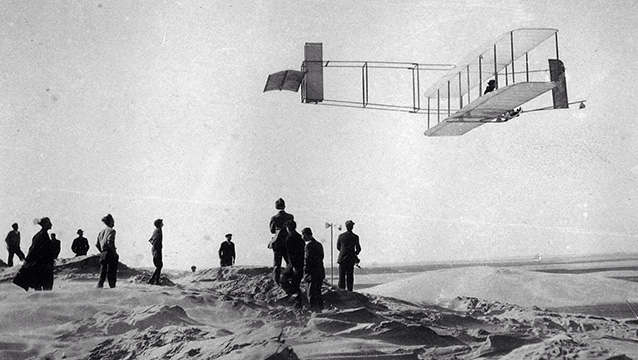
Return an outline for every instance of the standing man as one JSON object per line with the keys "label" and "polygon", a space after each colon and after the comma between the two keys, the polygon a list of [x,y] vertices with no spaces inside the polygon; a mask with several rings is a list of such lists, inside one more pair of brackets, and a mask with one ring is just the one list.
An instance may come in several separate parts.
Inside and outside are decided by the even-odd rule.
{"label": "standing man", "polygon": [[155,219],[154,224],[155,228],[151,237],[149,240],[152,246],[152,253],[153,263],[156,268],[152,276],[149,281],[149,284],[154,285],[161,285],[160,280],[160,276],[163,265],[162,257],[163,239],[163,235],[162,228],[164,224],[162,219]]}
{"label": "standing man", "polygon": [[99,288],[103,288],[104,282],[108,279],[109,288],[114,288],[116,284],[117,269],[119,257],[116,251],[115,242],[115,238],[116,232],[114,228],[114,219],[111,214],[107,214],[101,221],[107,226],[98,234],[96,246],[100,252],[100,257],[101,271],[99,280],[97,286]]}
{"label": "standing man", "polygon": [[58,240],[55,233],[53,233],[49,236],[51,237],[50,242],[51,240],[51,248],[53,259],[57,259],[61,250],[61,244],[60,240]]}
{"label": "standing man", "polygon": [[339,265],[339,278],[338,287],[341,289],[353,290],[354,276],[354,267],[357,262],[358,264],[358,254],[360,253],[361,249],[358,235],[354,234],[352,231],[355,223],[351,220],[347,220],[345,224],[347,231],[339,235],[336,246],[339,253],[337,261]]}
{"label": "standing man", "polygon": [[77,232],[78,236],[77,238],[73,240],[71,248],[72,250],[76,255],[77,256],[81,256],[86,255],[90,247],[88,241],[84,236],[83,238],[83,230],[78,228]]}
{"label": "standing man", "polygon": [[274,271],[273,269],[275,282],[279,283],[280,279],[282,258],[288,263],[289,262],[285,245],[285,240],[288,234],[287,227],[290,222],[294,220],[294,215],[284,212],[285,206],[285,202],[281,197],[275,201],[275,207],[279,212],[273,216],[270,221],[270,231],[273,236],[267,247],[273,250],[274,259],[273,263]]}
{"label": "standing man", "polygon": [[235,249],[235,244],[231,240],[233,235],[229,233],[225,235],[226,241],[222,242],[219,251],[218,250],[220,261],[220,266],[223,267],[234,265],[236,256]]}
{"label": "standing man", "polygon": [[320,243],[313,238],[311,228],[304,228],[302,231],[302,236],[306,243],[305,246],[305,263],[304,267],[305,281],[309,283],[307,291],[310,309],[310,310],[321,311],[323,308],[323,301],[321,292],[323,280],[325,277],[325,269],[323,263],[324,254],[323,247]]}
{"label": "standing man", "polygon": [[13,223],[12,226],[13,230],[10,231],[7,236],[5,241],[7,245],[8,255],[8,261],[7,263],[9,267],[13,266],[13,258],[16,254],[20,260],[23,261],[25,260],[25,254],[21,251],[20,246],[20,233],[18,229],[19,227],[17,223]]}
{"label": "standing man", "polygon": [[305,242],[301,235],[296,230],[297,223],[293,220],[288,225],[288,235],[285,242],[287,251],[288,263],[287,269],[291,274],[290,287],[291,294],[297,294],[296,302],[298,306],[301,306],[303,300],[300,286],[303,275]]}

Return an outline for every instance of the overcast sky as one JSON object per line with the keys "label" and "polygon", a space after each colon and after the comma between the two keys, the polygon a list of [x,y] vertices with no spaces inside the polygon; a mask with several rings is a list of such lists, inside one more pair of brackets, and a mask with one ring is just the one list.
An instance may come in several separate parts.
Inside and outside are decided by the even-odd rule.
{"label": "overcast sky", "polygon": [[[13,221],[20,223],[25,252],[38,228],[32,219],[49,215],[54,231],[63,242],[62,256],[71,256],[70,243],[80,227],[93,245],[104,215],[111,212],[116,220],[117,242],[122,262],[135,266],[152,266],[149,240],[155,218],[164,218],[165,264],[166,268],[217,267],[217,251],[225,233],[233,233],[240,265],[270,265],[268,222],[278,197],[283,197],[300,228],[310,226],[329,251],[330,233],[323,224],[353,219],[362,244],[363,264],[485,259],[516,256],[593,254],[638,251],[638,124],[635,118],[638,4],[634,1],[446,1],[186,1],[62,1],[46,2],[17,0],[0,2],[0,150],[1,174],[0,229],[8,232]],[[305,42],[323,42],[324,59],[406,61],[425,63],[456,63],[477,47],[514,28],[547,27],[559,29],[560,56],[566,67],[569,100],[587,99],[587,108],[531,113],[504,124],[483,126],[460,137],[425,138],[426,116],[405,113],[304,105],[296,92],[262,92],[267,76],[276,71],[300,68]],[[402,91],[389,85],[378,92]]]}

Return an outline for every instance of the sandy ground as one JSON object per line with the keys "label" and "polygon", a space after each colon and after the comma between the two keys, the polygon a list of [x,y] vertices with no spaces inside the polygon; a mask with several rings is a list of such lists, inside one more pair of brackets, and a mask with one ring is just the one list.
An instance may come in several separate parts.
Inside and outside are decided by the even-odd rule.
{"label": "sandy ground", "polygon": [[[636,263],[611,262],[600,265],[526,266],[506,267],[486,266],[462,267],[414,273],[357,275],[356,280],[365,287],[359,291],[347,292],[332,288],[326,283],[323,290],[327,308],[320,313],[294,308],[293,303],[272,280],[269,268],[241,267],[202,270],[195,273],[171,274],[163,279],[163,286],[146,285],[150,271],[121,267],[117,289],[96,289],[97,262],[94,257],[62,260],[57,264],[55,289],[50,292],[26,292],[10,282],[18,267],[0,269],[0,359],[362,359],[638,359],[638,325],[626,302],[638,307],[638,283],[626,280],[634,277]],[[581,313],[558,309],[579,309]]]}

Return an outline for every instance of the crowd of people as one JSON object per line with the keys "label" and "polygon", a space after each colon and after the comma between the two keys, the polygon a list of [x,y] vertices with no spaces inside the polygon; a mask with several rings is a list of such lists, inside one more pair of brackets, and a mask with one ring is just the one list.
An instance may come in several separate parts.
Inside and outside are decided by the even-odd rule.
{"label": "crowd of people", "polygon": [[[42,229],[32,238],[32,242],[26,257],[20,248],[21,237],[18,224],[14,223],[5,240],[9,254],[7,266],[13,266],[13,259],[16,254],[23,263],[13,282],[27,291],[32,288],[37,291],[52,290],[54,282],[54,264],[60,253],[61,243],[54,233],[48,234],[54,225],[48,217],[43,217],[36,222]],[[99,252],[100,274],[97,287],[102,289],[106,281],[111,289],[116,286],[119,258],[115,244],[116,229],[114,229],[115,221],[112,214],[108,214],[101,219],[106,227],[98,233],[96,245]],[[162,219],[157,219],[154,223],[156,227],[149,241],[152,247],[153,262],[156,269],[148,283],[160,285],[160,277],[162,266]],[[76,256],[85,256],[90,248],[88,241],[83,235],[83,230],[79,228],[77,238],[73,240],[71,247]]]}
{"label": "crowd of people", "polygon": [[[270,219],[270,230],[272,238],[267,247],[273,251],[273,274],[275,282],[281,286],[289,297],[295,296],[296,305],[301,307],[306,300],[311,310],[320,310],[324,307],[321,292],[322,284],[325,278],[324,253],[323,245],[314,238],[310,227],[303,228],[298,234],[294,216],[285,211],[285,201],[280,198],[275,201],[275,207],[278,212]],[[32,238],[32,242],[26,257],[20,248],[21,237],[18,224],[14,223],[5,240],[9,254],[7,266],[13,266],[14,255],[24,262],[13,282],[27,291],[31,288],[35,290],[52,290],[54,279],[54,264],[60,252],[61,245],[54,233],[48,234],[54,225],[48,217],[43,217],[38,222],[42,229]],[[106,281],[111,289],[116,286],[119,257],[115,244],[116,231],[114,218],[110,213],[102,218],[105,228],[98,233],[96,245],[99,252],[100,273],[97,288],[103,288]],[[354,266],[360,262],[358,256],[361,250],[359,238],[353,231],[354,223],[351,219],[345,222],[346,231],[339,235],[336,246],[338,251],[339,277],[338,288],[353,291],[354,275]],[[164,225],[162,219],[155,219],[154,224],[155,228],[149,240],[153,262],[155,269],[149,281],[151,285],[161,285],[163,237],[162,229]],[[236,257],[235,245],[232,241],[232,234],[228,233],[218,252],[221,267],[234,266]],[[83,236],[83,229],[77,229],[77,238],[73,240],[71,247],[76,256],[85,256],[90,248],[88,240]],[[305,294],[301,289],[302,279],[307,285]]]}

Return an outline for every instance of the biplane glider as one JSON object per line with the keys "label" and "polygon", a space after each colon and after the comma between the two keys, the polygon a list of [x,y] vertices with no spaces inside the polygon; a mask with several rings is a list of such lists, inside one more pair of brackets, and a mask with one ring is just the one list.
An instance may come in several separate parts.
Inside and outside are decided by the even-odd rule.
{"label": "biplane glider", "polygon": [[[564,65],[559,59],[558,30],[546,28],[522,28],[509,31],[495,41],[469,54],[459,65],[437,64],[423,64],[408,62],[357,61],[336,61],[323,59],[323,43],[305,43],[304,59],[300,70],[286,70],[269,75],[264,91],[277,90],[301,91],[301,103],[354,107],[383,110],[406,111],[411,113],[427,115],[427,125],[426,136],[458,136],[487,123],[505,122],[521,113],[512,111],[551,90],[553,105],[522,112],[567,108],[572,104],[568,100]],[[370,102],[370,69],[398,69],[411,71],[412,88],[411,98],[402,104]],[[336,68],[352,68],[360,70],[361,91],[359,95],[360,101],[326,99],[324,95],[324,70]],[[446,72],[442,77],[422,93],[421,80],[423,72]],[[546,62],[536,59],[543,48],[552,52]],[[495,90],[483,93],[483,86],[489,79],[494,81]],[[551,38],[555,39],[553,46],[541,45]]]}

